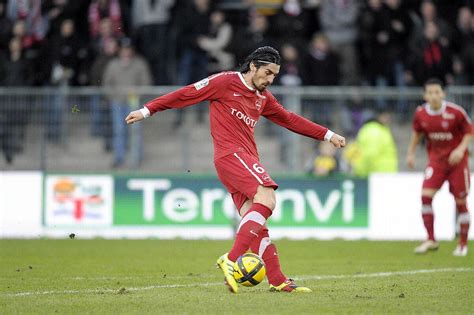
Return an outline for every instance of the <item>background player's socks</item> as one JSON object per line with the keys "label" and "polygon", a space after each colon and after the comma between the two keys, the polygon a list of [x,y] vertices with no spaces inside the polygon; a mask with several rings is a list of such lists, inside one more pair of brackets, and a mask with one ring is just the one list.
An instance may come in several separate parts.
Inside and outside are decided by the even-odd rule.
{"label": "background player's socks", "polygon": [[457,209],[459,214],[458,217],[458,221],[460,225],[460,239],[459,244],[463,247],[467,245],[468,234],[470,223],[470,215],[467,208],[466,204],[462,204],[464,205],[457,205]]}
{"label": "background player's socks", "polygon": [[264,261],[268,280],[271,285],[277,286],[284,282],[287,279],[283,273],[282,273],[275,245],[271,243],[268,232],[268,230],[265,226],[261,231],[259,235],[251,244],[250,248],[252,252],[260,256]]}
{"label": "background player's socks", "polygon": [[243,217],[239,226],[235,240],[232,248],[228,255],[228,259],[235,262],[239,256],[243,255],[249,248],[251,244],[259,235],[261,231],[264,227],[266,221],[270,216],[272,212],[269,208],[263,205],[258,203],[254,203]]}
{"label": "background player's socks", "polygon": [[430,197],[422,196],[422,216],[425,228],[427,232],[429,241],[430,240],[435,240],[434,235],[434,215],[432,207],[432,198]]}

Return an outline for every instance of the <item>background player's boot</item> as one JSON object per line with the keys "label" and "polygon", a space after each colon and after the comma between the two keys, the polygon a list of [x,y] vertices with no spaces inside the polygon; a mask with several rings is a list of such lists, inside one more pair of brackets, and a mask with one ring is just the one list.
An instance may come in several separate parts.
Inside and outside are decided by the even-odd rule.
{"label": "background player's boot", "polygon": [[218,268],[219,268],[223,271],[225,283],[228,287],[231,292],[233,293],[237,293],[238,291],[238,285],[233,275],[234,269],[233,264],[234,266],[234,263],[228,259],[228,253],[225,254],[218,258],[217,263]]}
{"label": "background player's boot", "polygon": [[439,247],[439,243],[433,240],[427,240],[422,243],[417,247],[415,248],[414,252],[417,254],[423,254],[428,252],[429,251],[433,251],[438,249]]}
{"label": "background player's boot", "polygon": [[467,256],[468,250],[467,244],[463,246],[459,244],[455,249],[452,254],[455,256]]}
{"label": "background player's boot", "polygon": [[308,293],[313,291],[309,288],[305,287],[296,285],[293,279],[287,279],[286,281],[281,284],[277,286],[270,285],[270,291],[275,292],[297,292]]}

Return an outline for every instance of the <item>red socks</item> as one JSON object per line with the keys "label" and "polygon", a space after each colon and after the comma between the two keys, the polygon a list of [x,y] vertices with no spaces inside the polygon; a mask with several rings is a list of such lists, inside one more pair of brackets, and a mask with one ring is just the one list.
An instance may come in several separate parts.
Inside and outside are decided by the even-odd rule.
{"label": "red socks", "polygon": [[[422,196],[422,214],[424,225],[426,229],[428,236],[428,240],[435,240],[434,235],[434,214],[432,208],[432,198],[426,196]],[[470,228],[470,215],[467,208],[466,203],[462,204],[456,204],[457,209],[458,213],[458,221],[460,228],[460,238],[459,243],[462,247],[467,245],[469,226]]]}
{"label": "red socks", "polygon": [[458,222],[460,226],[460,238],[459,243],[462,247],[467,245],[468,234],[470,223],[470,215],[467,208],[466,204],[457,204],[458,218]]}
{"label": "red socks", "polygon": [[239,226],[234,244],[228,255],[229,260],[234,261],[240,256],[244,254],[250,248],[252,252],[260,256],[264,261],[267,273],[267,277],[270,284],[275,285],[279,285],[286,280],[286,276],[282,273],[275,245],[271,244],[269,237],[268,230],[265,226],[265,223],[272,213],[270,209],[262,204],[254,203],[249,210],[243,217]]}
{"label": "red socks", "polygon": [[258,203],[254,203],[243,217],[239,226],[235,240],[232,248],[228,255],[229,260],[236,262],[235,261],[248,250],[253,241],[257,238],[264,227],[265,223],[268,218],[272,213],[271,209],[263,205]]}
{"label": "red socks", "polygon": [[264,261],[267,273],[267,277],[270,284],[277,286],[284,282],[288,278],[282,273],[275,245],[271,243],[268,232],[268,228],[264,227],[257,238],[252,242],[250,248],[252,252],[260,256]]}
{"label": "red socks", "polygon": [[432,197],[422,196],[422,216],[425,228],[427,232],[429,241],[430,240],[435,240],[434,235],[434,214],[432,208]]}

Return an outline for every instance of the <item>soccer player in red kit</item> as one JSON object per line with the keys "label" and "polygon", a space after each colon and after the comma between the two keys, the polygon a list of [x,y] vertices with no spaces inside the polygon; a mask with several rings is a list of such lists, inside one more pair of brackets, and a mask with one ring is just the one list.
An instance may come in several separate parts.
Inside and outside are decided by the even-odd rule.
{"label": "soccer player in red kit", "polygon": [[238,293],[238,285],[233,276],[233,263],[249,249],[264,260],[267,272],[267,277],[272,291],[302,292],[312,292],[309,288],[299,286],[282,273],[275,245],[271,243],[266,222],[275,207],[275,190],[278,186],[260,163],[254,136],[254,129],[261,115],[273,122],[294,132],[322,141],[328,141],[338,148],[345,146],[345,138],[284,108],[266,88],[272,84],[280,69],[280,55],[273,47],[265,46],[257,49],[247,57],[239,72],[222,72],[155,99],[145,104],[144,108],[130,113],[125,120],[129,124],[139,121],[157,112],[172,108],[183,108],[206,100],[210,100],[210,126],[214,147],[214,162],[218,177],[229,192],[242,218],[236,236],[232,249],[218,259],[217,263],[224,273],[225,282],[232,293]]}
{"label": "soccer player in red kit", "polygon": [[434,215],[432,207],[432,199],[444,182],[448,181],[451,193],[454,197],[458,214],[458,223],[460,227],[460,236],[459,243],[452,254],[456,256],[466,256],[468,251],[467,242],[470,218],[466,202],[469,191],[470,175],[468,160],[468,145],[472,135],[472,124],[464,109],[459,106],[444,100],[445,95],[442,82],[436,79],[430,79],[424,85],[424,99],[426,103],[417,108],[413,122],[413,133],[409,144],[407,156],[407,163],[410,168],[414,167],[416,147],[424,136],[426,140],[426,144],[429,160],[424,173],[424,179],[422,187],[422,218],[429,238],[414,249],[416,254],[421,254],[438,249],[439,243],[435,241],[434,228]]}

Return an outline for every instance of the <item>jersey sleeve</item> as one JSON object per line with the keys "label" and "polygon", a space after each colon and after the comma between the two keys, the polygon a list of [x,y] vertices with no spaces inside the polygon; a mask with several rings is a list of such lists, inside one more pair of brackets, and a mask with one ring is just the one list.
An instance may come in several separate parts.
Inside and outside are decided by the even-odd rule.
{"label": "jersey sleeve", "polygon": [[473,132],[473,127],[471,119],[469,117],[463,108],[459,106],[458,109],[458,125],[461,130],[463,134],[472,134]]}
{"label": "jersey sleeve", "polygon": [[413,117],[412,127],[413,131],[417,132],[418,133],[422,133],[423,131],[421,124],[420,118],[420,114],[422,110],[422,108],[420,105],[415,112],[414,119]]}
{"label": "jersey sleeve", "polygon": [[227,85],[228,79],[224,73],[219,73],[197,82],[181,88],[177,90],[154,99],[145,104],[145,107],[149,110],[151,115],[157,112],[173,108],[182,108],[208,100],[215,100],[221,96]]}
{"label": "jersey sleeve", "polygon": [[328,128],[315,123],[303,117],[285,109],[276,99],[271,93],[268,93],[267,96],[269,98],[262,113],[262,116],[279,125],[286,128],[291,131],[317,140],[323,140],[328,130]]}

